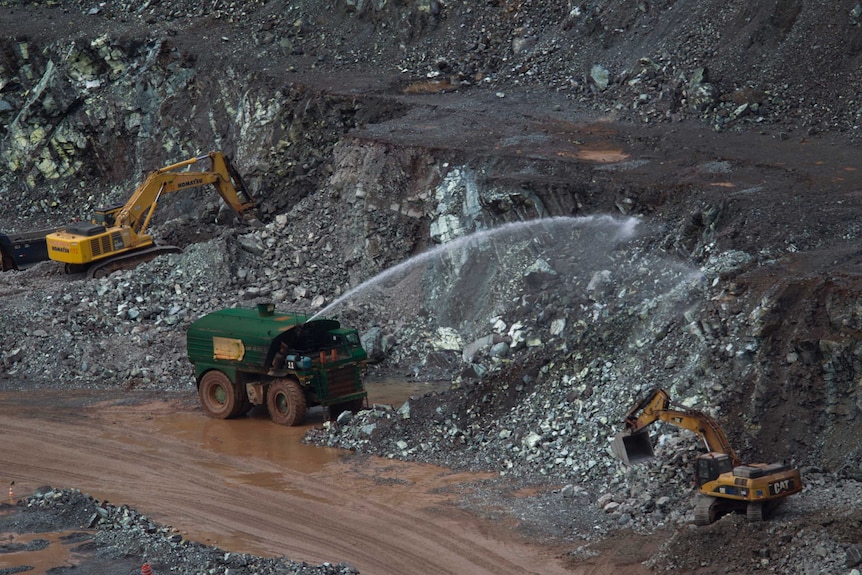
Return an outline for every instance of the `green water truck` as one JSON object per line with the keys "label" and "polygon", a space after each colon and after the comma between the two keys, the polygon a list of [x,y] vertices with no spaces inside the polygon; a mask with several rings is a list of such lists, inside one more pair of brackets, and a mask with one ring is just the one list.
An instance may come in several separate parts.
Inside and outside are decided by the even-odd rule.
{"label": "green water truck", "polygon": [[208,416],[223,419],[234,418],[245,414],[255,406],[265,406],[273,422],[290,426],[302,423],[309,406],[323,406],[328,417],[333,419],[346,410],[356,412],[365,406],[367,395],[362,379],[367,357],[356,330],[344,328],[334,319],[311,317],[301,314],[277,311],[274,304],[261,304],[252,309],[230,308],[208,314],[193,322],[187,332],[188,356],[195,369],[195,379],[202,408]]}

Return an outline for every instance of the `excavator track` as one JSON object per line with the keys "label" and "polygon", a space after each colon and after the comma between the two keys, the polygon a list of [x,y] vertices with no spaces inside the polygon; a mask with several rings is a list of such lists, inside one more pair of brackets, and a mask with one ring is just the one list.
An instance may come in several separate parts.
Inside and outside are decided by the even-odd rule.
{"label": "excavator track", "polygon": [[764,520],[765,512],[765,504],[762,502],[752,502],[747,503],[746,512],[747,520],[751,522],[759,522]]}
{"label": "excavator track", "polygon": [[726,514],[733,513],[745,513],[749,521],[756,522],[763,521],[770,510],[774,508],[777,503],[771,502],[747,502],[743,500],[734,500],[700,494],[697,493],[694,512],[695,518],[695,525],[702,526],[710,525]]}
{"label": "excavator track", "polygon": [[718,517],[719,500],[717,498],[705,496],[697,494],[694,513],[694,519],[695,525],[702,526],[711,525]]}
{"label": "excavator track", "polygon": [[154,246],[143,249],[125,253],[96,263],[87,268],[87,276],[91,278],[103,278],[117,271],[127,269],[131,269],[144,262],[152,260],[161,255],[172,253],[182,253],[182,249],[176,246],[166,245]]}

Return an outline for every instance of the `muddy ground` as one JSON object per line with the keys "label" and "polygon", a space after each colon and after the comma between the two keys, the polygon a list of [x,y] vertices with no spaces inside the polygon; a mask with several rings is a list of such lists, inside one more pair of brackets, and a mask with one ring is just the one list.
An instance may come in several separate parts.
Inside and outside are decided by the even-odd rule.
{"label": "muddy ground", "polygon": [[[391,446],[404,438],[444,446],[429,462],[498,473],[511,454],[491,440],[460,445],[439,440],[434,413],[449,405],[456,424],[491,429],[503,419],[524,436],[549,409],[534,396],[603,406],[595,415],[616,422],[636,390],[659,384],[720,413],[738,447],[752,458],[789,461],[801,468],[811,487],[797,510],[777,524],[753,528],[733,517],[700,533],[651,513],[665,491],[682,506],[691,462],[680,456],[633,479],[540,466],[554,456],[544,452],[516,465],[517,485],[547,482],[534,508],[555,509],[554,492],[571,483],[590,494],[589,516],[568,522],[522,510],[513,498],[504,513],[522,514],[534,539],[589,531],[591,515],[620,525],[623,517],[665,541],[663,550],[640,544],[643,532],[607,538],[606,567],[694,572],[807,572],[806,556],[835,573],[850,572],[859,535],[858,515],[840,494],[855,494],[862,474],[862,370],[859,223],[862,201],[859,160],[861,7],[855,0],[742,2],[529,2],[211,2],[0,2],[0,117],[3,121],[0,232],[63,225],[128,192],[146,171],[216,148],[233,155],[260,203],[263,233],[230,223],[205,193],[163,202],[157,223],[160,240],[185,247],[187,256],[99,283],[64,276],[47,264],[3,275],[2,378],[4,389],[89,388],[165,390],[193,395],[182,329],[201,312],[266,298],[306,310],[459,233],[545,216],[636,216],[650,230],[639,251],[699,270],[705,279],[692,306],[633,337],[644,326],[614,317],[570,338],[548,336],[550,319],[582,320],[579,311],[614,305],[567,285],[563,296],[545,288],[506,297],[514,302],[500,313],[510,324],[523,323],[546,345],[516,349],[501,362],[482,352],[471,365],[426,345],[433,331],[455,315],[450,308],[412,318],[390,302],[375,302],[346,314],[364,330],[380,327],[398,342],[373,369],[382,375],[452,382],[454,393],[424,397],[409,427],[394,426],[366,450],[396,457]],[[599,514],[596,499],[611,491],[633,512]],[[468,498],[475,513],[493,515],[499,490]],[[482,301],[493,291],[479,282],[461,281],[470,291],[454,299]],[[478,206],[444,196],[447,181],[457,191],[478,189]],[[567,541],[573,569],[594,553]],[[610,295],[644,291],[646,273]],[[565,445],[588,460],[603,446]],[[253,235],[256,258],[236,245]],[[75,475],[57,474],[64,487],[76,488]],[[644,549],[627,558],[620,547]],[[330,557],[322,543],[315,557]]]}
{"label": "muddy ground", "polygon": [[[414,464],[301,444],[301,438],[308,428],[321,426],[322,413],[314,411],[304,427],[275,427],[263,413],[230,423],[208,419],[199,411],[194,395],[128,392],[104,394],[47,392],[51,407],[45,409],[22,394],[3,393],[4,466],[15,464],[20,477],[13,488],[24,498],[3,502],[0,518],[4,539],[0,555],[0,573],[133,573],[147,561],[156,573],[238,572],[319,574],[433,572],[460,573],[580,573],[589,567],[572,561],[558,541],[538,540],[517,528],[518,518],[505,510],[499,498],[521,499],[531,496],[498,481],[492,473],[459,473],[443,467]],[[591,557],[586,564],[604,572],[649,556],[645,549],[627,559],[611,556]],[[373,397],[379,401],[398,401],[405,391],[391,386],[388,392],[373,385]],[[89,487],[86,493],[50,488],[50,484],[72,480]],[[605,545],[610,554],[617,553],[618,544]],[[84,443],[90,447],[83,453],[72,446]]]}

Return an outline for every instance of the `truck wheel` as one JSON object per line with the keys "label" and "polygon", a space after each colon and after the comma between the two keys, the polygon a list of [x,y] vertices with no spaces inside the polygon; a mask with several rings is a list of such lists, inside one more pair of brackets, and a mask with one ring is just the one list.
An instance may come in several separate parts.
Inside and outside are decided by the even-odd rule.
{"label": "truck wheel", "polygon": [[301,423],[305,416],[307,407],[304,394],[299,384],[295,379],[288,378],[274,381],[270,384],[267,394],[267,407],[272,421],[282,425],[293,426]]}
{"label": "truck wheel", "polygon": [[242,399],[237,392],[237,388],[223,372],[213,370],[205,373],[201,380],[199,387],[199,396],[201,405],[204,411],[208,416],[221,419],[228,419],[236,416],[243,405]]}

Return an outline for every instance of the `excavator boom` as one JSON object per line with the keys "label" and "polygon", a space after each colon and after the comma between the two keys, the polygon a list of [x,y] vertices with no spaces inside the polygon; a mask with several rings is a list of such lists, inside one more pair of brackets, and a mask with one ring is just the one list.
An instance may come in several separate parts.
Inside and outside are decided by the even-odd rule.
{"label": "excavator boom", "polygon": [[634,464],[651,459],[654,455],[651,439],[645,428],[657,421],[663,421],[691,431],[700,436],[708,452],[726,453],[735,467],[741,463],[720,425],[709,415],[693,409],[670,409],[670,395],[664,390],[656,387],[633,406],[627,413],[624,420],[627,431],[617,435],[612,446],[613,453],[626,464]]}
{"label": "excavator boom", "polygon": [[[130,226],[139,234],[144,232],[151,218],[158,200],[161,195],[210,184],[214,186],[221,197],[238,215],[243,216],[253,210],[255,205],[238,173],[224,155],[218,152],[211,152],[210,154],[193,158],[162,168],[151,173],[118,212],[115,224],[119,226]],[[212,163],[212,170],[203,172],[176,171],[208,158]]]}

